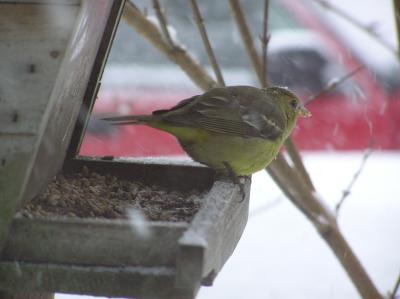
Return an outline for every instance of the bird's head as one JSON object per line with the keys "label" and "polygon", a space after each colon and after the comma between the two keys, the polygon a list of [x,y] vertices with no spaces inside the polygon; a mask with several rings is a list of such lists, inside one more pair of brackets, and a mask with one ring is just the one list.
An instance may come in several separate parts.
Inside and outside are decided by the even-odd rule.
{"label": "bird's head", "polygon": [[288,118],[295,120],[298,116],[303,117],[310,117],[311,115],[310,111],[304,107],[300,99],[289,90],[285,88],[275,86],[273,87],[268,87],[264,90],[271,95],[275,99],[277,103],[285,113]]}
{"label": "bird's head", "polygon": [[272,86],[274,87],[268,87],[263,90],[268,94],[268,96],[273,99],[281,111],[286,123],[286,127],[284,139],[289,136],[295,124],[298,117],[310,117],[311,113],[304,106],[298,97],[288,90],[284,88],[280,87]]}

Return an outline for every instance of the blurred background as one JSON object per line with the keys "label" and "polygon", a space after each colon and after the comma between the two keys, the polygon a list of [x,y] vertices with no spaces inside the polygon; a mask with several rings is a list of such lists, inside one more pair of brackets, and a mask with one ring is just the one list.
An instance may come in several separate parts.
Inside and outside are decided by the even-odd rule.
{"label": "blurred background", "polygon": [[[333,209],[362,164],[361,172],[342,208],[339,221],[345,235],[381,292],[389,293],[400,271],[400,187],[397,182],[400,175],[400,65],[395,53],[397,47],[393,11],[390,0],[332,0],[327,2],[365,27],[360,29],[334,11],[313,0],[270,0],[269,27],[271,37],[268,49],[268,72],[271,83],[290,88],[307,104],[313,115],[310,119],[300,120],[292,138],[302,152],[306,166],[321,196]],[[250,219],[239,245],[211,288],[202,288],[198,298],[358,298],[356,291],[333,255],[308,222],[285,198],[266,173],[261,172],[253,176]],[[202,92],[173,64],[125,23],[121,20],[103,77],[101,88],[79,154],[93,156],[168,157],[172,159],[188,159],[172,136],[145,126],[110,126],[100,120],[103,116],[148,113],[159,108],[169,108],[181,100]],[[230,13],[227,1],[200,0],[199,4],[210,39],[228,85],[257,85],[257,81]],[[161,2],[168,20],[172,39],[181,45],[202,65],[212,73],[188,3],[184,1],[165,0]],[[257,47],[261,49],[260,37],[262,33],[263,0],[241,1]],[[358,69],[356,74],[333,89],[315,98],[327,85]],[[156,22],[151,0],[135,1],[137,6]],[[61,294],[56,298],[72,298]],[[373,151],[367,158],[366,149]],[[372,31],[381,41],[371,36]]]}
{"label": "blurred background", "polygon": [[[361,66],[366,67],[330,92],[325,93],[308,105],[313,114],[311,119],[301,120],[293,136],[297,145],[303,150],[363,150],[372,143],[376,149],[400,149],[400,137],[397,133],[400,125],[400,69],[397,57],[383,45],[336,14],[311,0],[296,1],[280,0],[270,0],[269,24],[271,38],[268,50],[268,73],[272,84],[285,86],[294,91],[306,102],[331,82],[340,78]],[[167,134],[153,129],[138,126],[112,127],[97,119],[105,115],[149,113],[156,109],[170,107],[185,98],[201,92],[180,69],[160,53],[148,42],[125,23],[121,22],[113,45],[91,121],[80,153],[84,155],[146,156],[183,155],[182,151],[174,138]],[[199,3],[212,44],[228,85],[257,85],[257,80],[244,49],[239,34],[230,14],[228,1],[203,1]],[[163,6],[170,25],[173,39],[180,44],[202,65],[210,70],[206,53],[192,17],[189,3],[182,3],[178,1],[164,1]],[[335,6],[349,14],[356,14],[361,23],[374,32],[395,50],[394,15],[389,1],[370,1],[357,5],[342,1],[331,1]],[[260,37],[262,32],[263,1],[244,1],[243,6],[257,46],[261,49]],[[152,20],[157,21],[150,1],[133,1]]]}

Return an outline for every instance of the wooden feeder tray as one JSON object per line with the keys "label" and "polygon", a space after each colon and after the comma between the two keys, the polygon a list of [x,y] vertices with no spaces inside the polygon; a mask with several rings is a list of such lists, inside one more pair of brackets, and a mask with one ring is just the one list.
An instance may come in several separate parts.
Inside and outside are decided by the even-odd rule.
{"label": "wooden feeder tray", "polygon": [[[121,297],[152,298],[194,298],[201,285],[211,285],[213,280],[233,251],[247,223],[250,179],[244,181],[246,197],[243,201],[238,187],[228,180],[218,180],[211,169],[190,162],[180,163],[140,160],[105,159],[76,156],[98,89],[103,68],[124,4],[123,0],[106,1],[90,0],[84,2],[61,0],[51,6],[74,9],[80,13],[75,14],[76,20],[70,24],[72,34],[63,52],[63,61],[56,65],[57,69],[52,71],[56,77],[45,111],[38,119],[37,131],[29,137],[37,145],[24,152],[18,149],[6,151],[7,162],[0,169],[0,187],[15,180],[17,186],[11,191],[0,190],[1,199],[0,242],[0,290],[7,293],[30,292],[50,293],[55,292]],[[87,210],[87,217],[76,215],[25,215],[23,210],[15,214],[21,207],[33,204],[57,174],[66,176],[77,175],[84,169],[100,176],[113,176],[117,179],[146,186],[159,186],[165,192],[182,192],[181,197],[186,200],[185,196],[197,196],[198,210],[193,217],[168,221],[143,221],[138,224],[139,216],[111,219],[102,219]],[[48,5],[48,1],[35,1],[27,5],[22,2],[12,7],[16,12],[36,12],[32,5]],[[22,137],[19,131],[19,122],[7,126],[16,133],[15,138]],[[76,76],[68,77],[67,71],[77,74],[80,84],[71,84]],[[80,57],[84,57],[90,71],[82,70]],[[53,114],[61,108],[63,112],[62,117]],[[81,48],[78,54],[73,51],[79,44]],[[3,5],[12,5],[0,2],[0,18]],[[16,162],[21,156],[21,151],[24,157],[23,161]],[[78,37],[86,41],[78,44]],[[3,135],[0,127],[0,142]]]}

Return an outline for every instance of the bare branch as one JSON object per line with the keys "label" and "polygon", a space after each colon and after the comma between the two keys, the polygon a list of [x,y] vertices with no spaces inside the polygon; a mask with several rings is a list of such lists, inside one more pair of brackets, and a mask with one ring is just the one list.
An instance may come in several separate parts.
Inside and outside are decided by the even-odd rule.
{"label": "bare branch", "polygon": [[127,1],[123,13],[123,17],[127,24],[133,27],[138,33],[144,37],[151,43],[161,52],[167,56],[172,61],[177,64],[200,89],[207,90],[218,85],[207,73],[202,66],[197,63],[183,48],[177,45],[172,50],[170,47],[164,40],[158,28],[151,22],[129,1]]}
{"label": "bare branch", "polygon": [[264,8],[263,29],[263,33],[261,37],[262,49],[262,86],[265,87],[269,85],[268,74],[267,69],[268,71],[267,65],[268,61],[267,60],[267,51],[268,45],[270,38],[270,36],[268,32],[269,4],[269,0],[265,0],[264,3]]}
{"label": "bare branch", "polygon": [[158,0],[153,0],[153,6],[160,24],[161,29],[163,33],[163,35],[165,39],[171,48],[174,48],[175,46],[173,40],[172,40],[168,30],[168,27],[165,15],[164,14],[162,11],[160,4]]}
{"label": "bare branch", "polygon": [[313,101],[317,99],[322,95],[335,89],[339,85],[345,81],[352,77],[365,68],[365,67],[366,66],[362,65],[357,67],[353,70],[346,74],[342,77],[336,80],[333,80],[330,82],[320,91],[317,94],[310,97],[303,102],[306,104],[308,104]]}
{"label": "bare branch", "polygon": [[351,24],[356,27],[365,32],[370,36],[372,37],[378,42],[382,45],[393,54],[397,56],[398,54],[396,50],[388,43],[384,40],[374,31],[372,26],[365,26],[346,12],[336,7],[327,1],[325,0],[312,0],[317,3],[322,7],[333,12],[334,13],[344,19]]}
{"label": "bare branch", "polygon": [[372,152],[371,146],[364,152],[363,157],[361,163],[357,171],[354,173],[353,177],[348,186],[343,192],[343,194],[341,198],[337,204],[335,208],[335,211],[337,218],[338,216],[341,208],[345,200],[350,194],[353,186],[362,172],[368,159]]}
{"label": "bare branch", "polygon": [[389,298],[392,299],[396,299],[396,297],[399,298],[396,295],[400,288],[400,274],[399,274],[396,281],[392,291]]}
{"label": "bare branch", "polygon": [[395,19],[397,38],[397,51],[398,57],[400,60],[400,2],[397,0],[393,0],[393,7]]}
{"label": "bare branch", "polygon": [[304,165],[302,161],[302,159],[293,142],[291,138],[288,138],[285,142],[285,147],[290,158],[294,165],[294,167],[299,173],[301,178],[304,179],[305,184],[311,189],[309,190],[315,191],[315,188],[312,182],[311,178]]}
{"label": "bare branch", "polygon": [[238,0],[229,0],[230,5],[232,13],[237,25],[239,30],[244,44],[254,69],[259,80],[262,86],[263,79],[261,63],[260,58],[256,50],[251,34],[241,7]]}
{"label": "bare branch", "polygon": [[202,17],[201,13],[196,0],[192,0],[190,1],[194,19],[196,23],[202,39],[204,45],[208,56],[209,61],[213,69],[216,76],[218,82],[220,86],[225,86],[225,83],[220,69],[213,50],[210,43],[207,32],[204,25],[204,21]]}

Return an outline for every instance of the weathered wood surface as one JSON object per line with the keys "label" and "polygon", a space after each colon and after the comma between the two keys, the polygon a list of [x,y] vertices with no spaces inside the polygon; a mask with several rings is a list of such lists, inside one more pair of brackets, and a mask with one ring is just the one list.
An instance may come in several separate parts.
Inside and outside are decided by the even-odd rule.
{"label": "weathered wood surface", "polygon": [[110,1],[108,0],[87,0],[82,2],[81,8],[59,72],[51,94],[48,108],[44,116],[43,127],[41,134],[40,142],[28,183],[25,189],[24,200],[30,199],[38,194],[48,183],[61,168],[69,145],[73,129],[77,120],[92,69],[107,22],[107,20],[114,3],[123,3],[119,0]]}
{"label": "weathered wood surface", "polygon": [[150,234],[145,236],[134,230],[127,220],[72,219],[35,219],[15,218],[0,262],[0,289],[11,291],[15,290],[47,292],[55,291],[82,294],[152,298],[194,298],[201,284],[209,285],[232,253],[243,231],[248,215],[248,200],[250,181],[246,180],[245,187],[247,197],[243,202],[238,187],[231,182],[217,180],[209,192],[204,195],[204,202],[191,224],[182,223],[148,222]]}
{"label": "weathered wood surface", "polygon": [[[16,203],[21,199],[25,185],[29,177],[38,144],[43,116],[48,105],[50,96],[70,37],[73,29],[73,25],[79,10],[79,6],[70,5],[66,10],[64,6],[54,5],[39,8],[33,5],[0,2],[0,55],[1,59],[0,70],[0,130],[0,250],[7,233],[9,223],[14,213]],[[52,14],[60,16],[53,19]],[[50,14],[48,9],[52,9]]]}
{"label": "weathered wood surface", "polygon": [[54,299],[54,294],[48,293],[41,293],[37,292],[31,293],[20,292],[13,294],[5,292],[0,291],[0,299]]}
{"label": "weathered wood surface", "polygon": [[245,185],[245,189],[246,197],[243,201],[239,188],[229,181],[216,181],[216,182],[206,198],[202,209],[197,213],[190,226],[179,241],[179,255],[177,261],[177,278],[176,283],[177,287],[184,287],[195,288],[200,283],[204,285],[211,285],[215,277],[234,250],[243,232],[248,219],[249,199],[251,180],[246,178]]}
{"label": "weathered wood surface", "polygon": [[88,294],[100,296],[125,297],[132,297],[146,299],[194,298],[194,294],[188,291],[179,291],[174,288],[175,271],[173,268],[159,267],[154,267],[150,268],[129,266],[115,267],[93,266],[75,266],[55,264],[41,264],[18,262],[0,262],[0,280],[3,288],[10,291],[18,287],[20,291],[32,291],[43,292],[47,291],[80,294]]}
{"label": "weathered wood surface", "polygon": [[[100,47],[103,34],[107,24],[109,30],[114,31],[124,0],[86,0],[80,7],[77,2],[65,0],[35,4],[0,2],[0,56],[6,58],[0,67],[0,76],[7,79],[0,82],[0,226],[0,251],[4,243],[10,222],[17,206],[23,199],[29,199],[35,196],[61,168],[79,112],[83,97],[86,91],[93,64]],[[113,20],[108,19],[112,10],[118,11],[112,15]]]}
{"label": "weathered wood surface", "polygon": [[[74,219],[70,218],[58,219],[37,219],[15,218],[12,224],[9,237],[2,254],[1,261],[17,261],[44,263],[53,263],[83,265],[112,266],[135,266],[150,267],[157,266],[174,267],[178,248],[178,240],[188,227],[188,223],[156,222],[145,222],[146,227],[136,227],[127,220]],[[140,234],[145,230],[147,234]]]}

